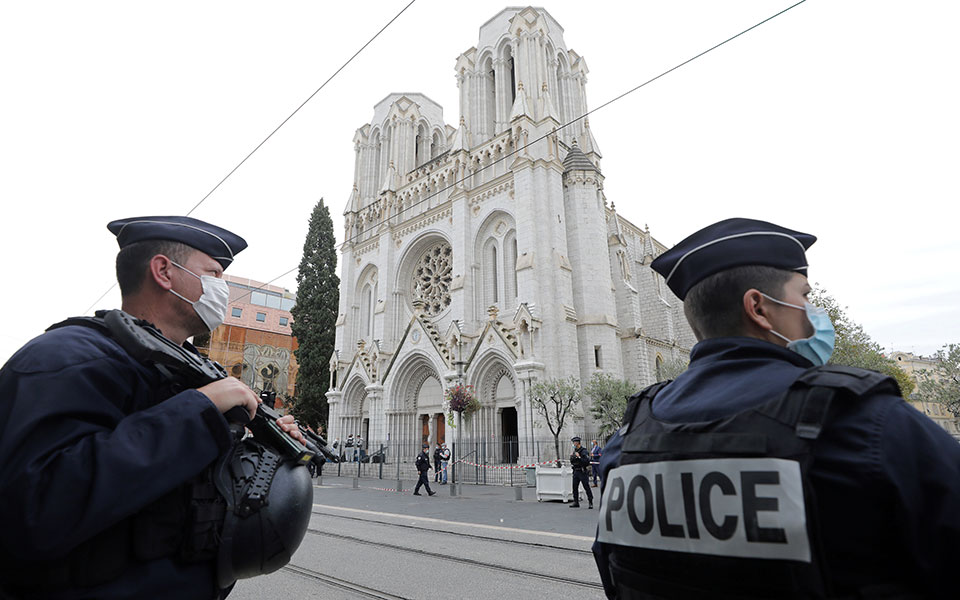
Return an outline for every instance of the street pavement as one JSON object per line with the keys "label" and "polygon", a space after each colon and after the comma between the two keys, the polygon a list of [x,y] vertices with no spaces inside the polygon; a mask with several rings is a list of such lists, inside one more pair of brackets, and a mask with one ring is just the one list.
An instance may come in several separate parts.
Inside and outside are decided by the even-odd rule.
{"label": "street pavement", "polygon": [[500,598],[512,596],[528,598],[604,598],[590,550],[599,512],[585,508],[573,509],[561,502],[536,502],[535,488],[522,488],[523,500],[517,501],[515,487],[461,485],[461,494],[451,497],[450,486],[430,483],[437,495],[412,496],[413,481],[403,481],[404,492],[397,493],[395,480],[359,479],[359,489],[353,489],[353,477],[325,477],[314,490],[314,511],[308,533],[289,566],[273,574],[239,582],[230,596],[231,600],[274,598]]}

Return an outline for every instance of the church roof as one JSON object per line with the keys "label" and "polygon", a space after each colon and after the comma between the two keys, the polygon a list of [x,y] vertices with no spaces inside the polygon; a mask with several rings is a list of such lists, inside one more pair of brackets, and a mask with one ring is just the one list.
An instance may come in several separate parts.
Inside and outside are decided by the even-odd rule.
{"label": "church roof", "polygon": [[600,172],[597,168],[578,147],[576,141],[574,141],[563,162],[564,173],[571,171],[578,170]]}

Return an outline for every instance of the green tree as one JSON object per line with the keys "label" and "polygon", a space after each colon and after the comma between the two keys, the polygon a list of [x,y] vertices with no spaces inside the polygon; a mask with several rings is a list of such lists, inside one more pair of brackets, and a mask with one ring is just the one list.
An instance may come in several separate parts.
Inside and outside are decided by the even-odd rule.
{"label": "green tree", "polygon": [[942,403],[953,415],[960,415],[960,344],[949,344],[943,346],[935,355],[937,363],[934,369],[921,371],[918,377],[919,381],[918,395],[921,400]]}
{"label": "green tree", "polygon": [[618,379],[607,373],[595,373],[583,389],[583,393],[592,400],[590,411],[599,428],[598,435],[605,436],[615,431],[621,427],[628,398],[639,391],[636,385],[626,380]]}
{"label": "green tree", "polygon": [[578,410],[582,396],[581,386],[578,378],[571,376],[565,379],[550,379],[536,383],[531,390],[531,401],[537,412],[543,416],[549,430],[553,436],[557,460],[561,457],[559,437],[566,422],[571,418],[582,416]]}
{"label": "green tree", "polygon": [[657,378],[658,382],[676,379],[681,374],[686,371],[689,365],[689,361],[682,358],[674,358],[662,364]]}
{"label": "green tree", "polygon": [[336,273],[337,259],[333,223],[328,210],[321,199],[312,211],[297,278],[298,285],[296,303],[292,310],[293,320],[291,328],[298,344],[295,355],[299,365],[292,411],[299,421],[313,425],[327,424],[328,408],[325,394],[329,386],[329,361],[334,350],[335,330],[339,301],[339,279]]}
{"label": "green tree", "polygon": [[820,286],[815,286],[808,299],[811,303],[826,310],[836,330],[836,338],[834,351],[828,363],[874,370],[893,377],[897,382],[904,397],[909,397],[915,387],[913,380],[906,372],[884,356],[881,348],[864,330],[862,326],[851,319],[833,296]]}

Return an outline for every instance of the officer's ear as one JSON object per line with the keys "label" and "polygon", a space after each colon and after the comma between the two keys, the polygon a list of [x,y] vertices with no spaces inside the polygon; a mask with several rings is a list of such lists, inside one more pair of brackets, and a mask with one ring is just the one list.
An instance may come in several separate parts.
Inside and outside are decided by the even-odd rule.
{"label": "officer's ear", "polygon": [[171,278],[173,269],[176,268],[168,257],[162,254],[157,254],[152,257],[147,266],[148,272],[146,276],[163,290],[169,290],[173,287]]}
{"label": "officer's ear", "polygon": [[751,288],[744,293],[743,300],[743,310],[745,322],[747,329],[746,334],[758,334],[763,335],[767,332],[773,329],[773,325],[768,319],[768,311],[770,307],[770,303],[759,290]]}

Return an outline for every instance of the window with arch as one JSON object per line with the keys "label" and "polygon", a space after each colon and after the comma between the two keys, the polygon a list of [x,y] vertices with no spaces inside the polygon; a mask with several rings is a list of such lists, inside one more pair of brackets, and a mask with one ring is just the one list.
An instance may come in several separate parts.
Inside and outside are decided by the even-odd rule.
{"label": "window with arch", "polygon": [[655,360],[655,369],[656,379],[658,382],[664,380],[664,376],[663,361],[662,357],[658,354]]}
{"label": "window with arch", "polygon": [[507,304],[506,309],[511,309],[515,307],[518,290],[516,269],[517,255],[517,247],[516,232],[512,230],[505,235],[503,249],[503,262],[504,300]]}
{"label": "window with arch", "polygon": [[357,287],[357,304],[359,304],[359,311],[356,335],[361,338],[371,340],[374,334],[374,319],[378,294],[378,284],[377,269],[371,265],[363,271]]}
{"label": "window with arch", "polygon": [[498,262],[497,258],[498,254],[495,240],[491,238],[486,244],[484,253],[485,257],[485,279],[484,283],[485,301],[485,306],[496,305],[499,301],[499,283]]}

